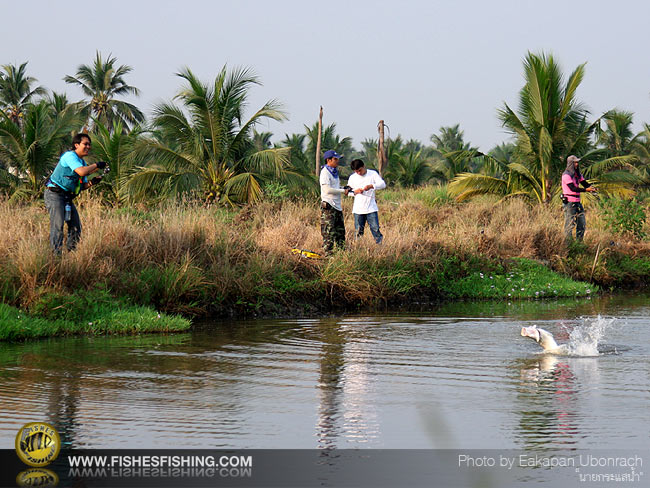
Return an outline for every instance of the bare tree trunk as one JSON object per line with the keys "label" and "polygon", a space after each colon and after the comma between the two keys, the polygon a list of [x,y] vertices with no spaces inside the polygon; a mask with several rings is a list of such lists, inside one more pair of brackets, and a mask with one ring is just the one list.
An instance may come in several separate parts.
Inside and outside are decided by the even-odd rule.
{"label": "bare tree trunk", "polygon": [[387,166],[387,158],[384,145],[384,121],[380,120],[378,124],[379,135],[379,139],[377,155],[378,163],[378,168],[379,174],[383,176],[384,171]]}
{"label": "bare tree trunk", "polygon": [[323,109],[322,106],[320,108],[318,126],[318,133],[316,150],[315,161],[315,172],[317,179],[320,173],[321,155],[321,149],[322,127]]}

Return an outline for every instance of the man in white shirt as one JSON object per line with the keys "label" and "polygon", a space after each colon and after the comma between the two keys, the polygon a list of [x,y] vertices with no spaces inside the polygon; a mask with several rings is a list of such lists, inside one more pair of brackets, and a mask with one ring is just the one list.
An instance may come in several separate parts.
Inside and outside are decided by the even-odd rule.
{"label": "man in white shirt", "polygon": [[366,222],[368,223],[372,234],[377,244],[382,243],[383,237],[380,231],[378,216],[378,208],[375,197],[376,190],[380,190],[386,188],[386,184],[377,171],[367,169],[361,159],[356,159],[351,162],[351,168],[354,172],[350,177],[348,181],[348,186],[351,187],[354,193],[354,199],[353,211],[355,227],[355,234],[357,238],[363,235]]}
{"label": "man in white shirt", "polygon": [[323,245],[326,256],[330,254],[335,246],[343,249],[345,246],[345,231],[341,201],[341,194],[347,195],[349,190],[340,187],[340,182],[338,170],[339,163],[341,156],[333,150],[327,150],[323,156],[326,163],[322,168],[320,173],[321,203],[321,232],[323,239]]}

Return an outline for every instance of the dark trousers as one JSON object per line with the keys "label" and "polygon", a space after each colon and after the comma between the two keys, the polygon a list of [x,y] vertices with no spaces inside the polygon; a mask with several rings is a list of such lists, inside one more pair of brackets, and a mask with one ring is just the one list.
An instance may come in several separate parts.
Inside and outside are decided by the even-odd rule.
{"label": "dark trousers", "polygon": [[71,207],[71,215],[70,219],[67,223],[68,227],[67,240],[66,244],[69,251],[74,250],[80,238],[82,228],[78,212],[71,198],[66,193],[59,193],[46,189],[44,193],[44,198],[45,204],[50,216],[50,244],[51,248],[55,253],[60,254],[62,249],[64,235],[65,211],[65,206],[68,202]]}
{"label": "dark trousers", "polygon": [[564,229],[566,241],[569,241],[573,239],[573,229],[575,226],[576,232],[576,238],[578,241],[582,241],[585,233],[586,225],[586,221],[584,208],[580,202],[569,202],[564,205],[565,222]]}
{"label": "dark trousers", "polygon": [[342,249],[345,248],[345,229],[344,225],[343,212],[335,209],[329,204],[325,202],[321,202],[321,232],[323,239],[323,247],[326,254],[331,253],[335,246]]}
{"label": "dark trousers", "polygon": [[355,234],[357,238],[358,238],[364,234],[365,224],[367,222],[371,232],[377,244],[381,243],[383,239],[383,236],[380,231],[378,216],[378,212],[374,212],[367,214],[354,214]]}

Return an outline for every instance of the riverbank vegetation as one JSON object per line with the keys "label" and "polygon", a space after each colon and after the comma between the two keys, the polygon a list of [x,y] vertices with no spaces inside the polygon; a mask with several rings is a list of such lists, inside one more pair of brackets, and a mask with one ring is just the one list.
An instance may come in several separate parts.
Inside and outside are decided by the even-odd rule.
{"label": "riverbank vegetation", "polygon": [[[5,339],[52,334],[184,329],[189,324],[176,317],[272,314],[288,315],[428,303],[448,299],[485,298],[509,300],[590,295],[611,288],[644,286],[650,282],[650,251],[646,219],[650,161],[650,126],[634,135],[632,113],[615,108],[593,119],[576,95],[586,69],[581,64],[566,79],[552,56],[530,53],[524,61],[525,82],[516,110],[505,105],[497,113],[513,137],[483,152],[465,140],[460,126],[443,127],[426,143],[397,136],[386,141],[386,190],[377,193],[385,244],[377,247],[369,237],[354,242],[350,200],[344,203],[349,246],[328,259],[309,259],[291,253],[292,248],[320,251],[322,242],[318,226],[318,183],[314,171],[318,125],[306,125],[304,134],[289,134],[274,143],[272,133],[255,131],[261,121],[287,119],[281,105],[273,99],[247,113],[248,94],[261,82],[248,68],[221,69],[210,83],[198,79],[188,67],[177,73],[182,86],[174,98],[153,108],[152,117],[120,97],[140,93],[125,80],[132,69],[98,53],[95,60],[64,80],[82,87],[85,98],[71,103],[65,94],[51,93],[27,74],[27,65],[4,65],[0,73],[0,189],[0,293],[2,297],[2,331],[20,315],[50,322],[41,324],[42,333],[8,330]],[[88,161],[107,161],[111,169],[99,186],[77,198],[85,233],[77,250],[57,258],[48,249],[48,218],[41,202],[44,181],[70,143],[73,133],[86,129],[94,142]],[[559,180],[569,153],[581,156],[584,175],[601,190],[585,197],[588,230],[584,244],[564,242]],[[377,162],[377,140],[365,139],[358,149],[331,124],[323,129],[322,147],[345,154],[347,161],[360,156],[372,168]],[[343,183],[350,168],[341,168]]]}
{"label": "riverbank vegetation", "polygon": [[[0,302],[0,341],[18,341],[56,336],[72,335],[137,334],[151,332],[180,332],[190,329],[190,323],[188,319],[177,316],[162,315],[148,307],[123,305],[120,301],[111,298],[102,308],[94,307],[83,312],[83,317],[67,318],[50,318],[37,313],[28,313],[15,307]],[[60,299],[53,308],[61,310],[63,306],[72,308],[76,302],[77,296],[54,294]]]}
{"label": "riverbank vegetation", "polygon": [[320,251],[321,242],[317,205],[312,201],[265,201],[241,208],[214,207],[190,202],[153,208],[110,207],[97,195],[83,194],[78,203],[84,219],[84,237],[75,252],[54,257],[48,247],[48,216],[40,203],[17,205],[6,200],[0,202],[0,216],[5,224],[0,241],[0,288],[4,302],[47,318],[55,310],[66,310],[74,300],[65,298],[103,290],[134,305],[147,306],[165,313],[193,316],[276,314],[304,314],[402,304],[426,303],[455,298],[491,298],[510,299],[589,295],[603,289],[642,285],[650,281],[650,244],[610,227],[603,213],[595,206],[588,214],[589,229],[585,243],[567,246],[562,233],[563,217],[559,206],[531,206],[517,199],[499,203],[492,197],[461,204],[455,202],[437,203],[435,196],[445,188],[430,187],[413,190],[387,190],[378,196],[385,242],[378,247],[369,236],[354,242],[350,200],[344,203],[349,246],[328,259],[310,259],[291,253],[292,248]]}

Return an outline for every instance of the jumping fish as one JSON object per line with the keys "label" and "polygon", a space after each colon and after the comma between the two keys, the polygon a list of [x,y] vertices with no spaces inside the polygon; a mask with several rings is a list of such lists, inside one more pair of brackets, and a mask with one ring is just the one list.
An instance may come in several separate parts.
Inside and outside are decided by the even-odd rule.
{"label": "jumping fish", "polygon": [[557,354],[566,354],[568,351],[567,345],[558,345],[551,333],[534,325],[530,327],[522,327],[521,332],[521,336],[531,338],[537,342],[544,350],[545,352]]}

